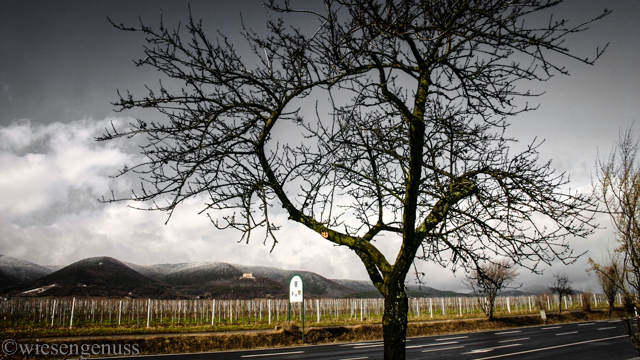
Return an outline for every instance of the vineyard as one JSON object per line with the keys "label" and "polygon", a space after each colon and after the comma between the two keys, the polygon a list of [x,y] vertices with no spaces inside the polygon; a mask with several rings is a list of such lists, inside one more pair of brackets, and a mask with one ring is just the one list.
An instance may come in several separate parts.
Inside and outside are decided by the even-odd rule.
{"label": "vineyard", "polygon": [[[48,298],[34,299],[19,298],[0,302],[0,325],[3,329],[12,330],[40,328],[129,327],[208,326],[219,328],[236,325],[266,325],[287,320],[289,311],[287,299],[222,300],[169,300],[135,299]],[[308,299],[304,301],[306,322],[322,324],[332,323],[381,322],[383,307],[383,299]],[[476,297],[443,297],[439,298],[409,298],[409,320],[452,319],[484,316]],[[537,313],[541,309],[558,309],[558,297],[549,295],[498,297],[496,303],[496,315]],[[587,296],[573,295],[563,299],[563,309],[582,309],[584,300],[589,299],[591,308],[606,308],[607,303],[603,295],[592,294]],[[295,303],[290,309],[293,320],[302,320],[302,303]]]}

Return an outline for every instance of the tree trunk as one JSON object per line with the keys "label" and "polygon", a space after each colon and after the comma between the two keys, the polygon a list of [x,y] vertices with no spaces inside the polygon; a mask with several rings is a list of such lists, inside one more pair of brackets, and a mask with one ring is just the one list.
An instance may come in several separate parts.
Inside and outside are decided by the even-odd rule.
{"label": "tree trunk", "polygon": [[562,310],[562,303],[563,297],[560,293],[559,298],[559,305],[558,303],[559,309],[559,314],[561,314]]}
{"label": "tree trunk", "polygon": [[[609,316],[610,320],[612,318],[612,314],[614,309],[614,302],[615,300],[609,300]],[[613,298],[615,299],[615,297]]]}
{"label": "tree trunk", "polygon": [[493,321],[494,319],[494,312],[496,296],[490,296],[488,303],[489,301],[488,308],[489,306],[488,313],[488,319],[489,321]]}
{"label": "tree trunk", "polygon": [[384,300],[383,328],[384,350],[384,360],[402,360],[406,359],[406,339],[408,307],[408,299],[404,289],[403,281],[402,280],[395,286],[390,286],[389,291]]}

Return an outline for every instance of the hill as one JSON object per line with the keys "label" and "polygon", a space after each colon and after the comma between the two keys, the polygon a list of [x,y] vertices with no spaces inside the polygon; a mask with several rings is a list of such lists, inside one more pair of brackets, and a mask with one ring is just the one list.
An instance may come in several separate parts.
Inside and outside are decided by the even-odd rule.
{"label": "hill", "polygon": [[[354,293],[350,296],[357,298],[381,298],[382,296],[371,282],[362,280],[331,279],[333,281],[343,286],[354,290]],[[468,296],[468,294],[462,294],[450,291],[441,291],[427,286],[407,285],[406,289],[408,297],[447,297]]]}
{"label": "hill", "polygon": [[2,255],[0,255],[0,272],[13,278],[20,283],[29,282],[50,274],[54,272],[52,269],[26,261]]}
{"label": "hill", "polygon": [[240,279],[244,273],[252,273],[256,281],[252,282],[256,288],[256,293],[279,297],[286,297],[287,290],[290,278],[295,274],[303,276],[305,283],[305,292],[307,297],[343,297],[352,294],[353,290],[312,272],[303,271],[285,270],[272,267],[239,265],[220,262],[201,262],[197,263],[163,264],[144,266],[129,264],[132,268],[141,273],[165,283],[180,291],[193,296],[211,296],[224,293],[223,289],[228,289],[232,286],[236,287],[236,296],[256,297],[245,291],[238,292],[238,288],[245,289],[247,284],[252,284]]}
{"label": "hill", "polygon": [[8,295],[37,296],[95,296],[173,298],[180,298],[180,294],[173,291],[166,285],[157,280],[145,276],[135,271],[116,259],[108,257],[95,257],[78,261],[59,270],[36,280],[21,284],[10,291]]}
{"label": "hill", "polygon": [[27,282],[36,280],[52,273],[52,269],[26,261],[2,255],[0,255],[0,293],[7,293],[9,290]]}
{"label": "hill", "polygon": [[351,296],[355,291],[334,281],[312,272],[305,271],[285,270],[272,267],[256,266],[234,265],[237,268],[242,269],[243,273],[251,273],[285,284],[288,289],[290,279],[295,274],[300,275],[304,280],[305,297],[342,297]]}
{"label": "hill", "polygon": [[0,271],[0,292],[5,289],[9,289],[18,285],[22,283],[20,280],[12,276],[1,270]]}

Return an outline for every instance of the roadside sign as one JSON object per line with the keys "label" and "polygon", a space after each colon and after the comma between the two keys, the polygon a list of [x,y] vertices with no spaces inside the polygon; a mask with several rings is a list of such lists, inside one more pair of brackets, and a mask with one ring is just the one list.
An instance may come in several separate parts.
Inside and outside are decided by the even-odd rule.
{"label": "roadside sign", "polygon": [[304,292],[302,278],[298,275],[293,275],[290,281],[290,289],[289,294],[291,303],[298,302],[303,302],[304,297],[303,290]]}
{"label": "roadside sign", "polygon": [[304,331],[305,319],[304,288],[303,281],[300,275],[294,274],[290,280],[290,287],[289,292],[290,300],[288,305],[289,311],[289,323],[291,320],[291,303],[301,303],[302,330],[302,343],[304,346]]}

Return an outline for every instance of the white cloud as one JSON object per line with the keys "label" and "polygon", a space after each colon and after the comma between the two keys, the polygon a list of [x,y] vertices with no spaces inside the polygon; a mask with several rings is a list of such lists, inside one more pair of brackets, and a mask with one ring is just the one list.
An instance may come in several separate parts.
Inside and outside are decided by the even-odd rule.
{"label": "white cloud", "polygon": [[4,164],[0,168],[0,196],[3,200],[0,204],[0,211],[19,216],[28,214],[36,210],[48,207],[55,201],[63,199],[60,190],[64,190],[65,185],[63,180],[55,176],[56,170],[44,154],[30,154],[19,156],[2,152],[0,156],[0,163]]}
{"label": "white cloud", "polygon": [[118,147],[117,143],[97,144],[94,139],[110,121],[122,122],[117,119],[107,119],[102,121],[86,120],[75,121],[67,124],[57,123],[46,125],[34,125],[27,121],[21,121],[0,129],[0,196],[3,200],[0,204],[0,211],[9,216],[27,216],[37,211],[44,211],[57,202],[64,201],[74,189],[88,188],[92,194],[106,194],[110,187],[114,184],[107,175],[115,173],[116,169],[131,159],[132,155],[126,153]]}

